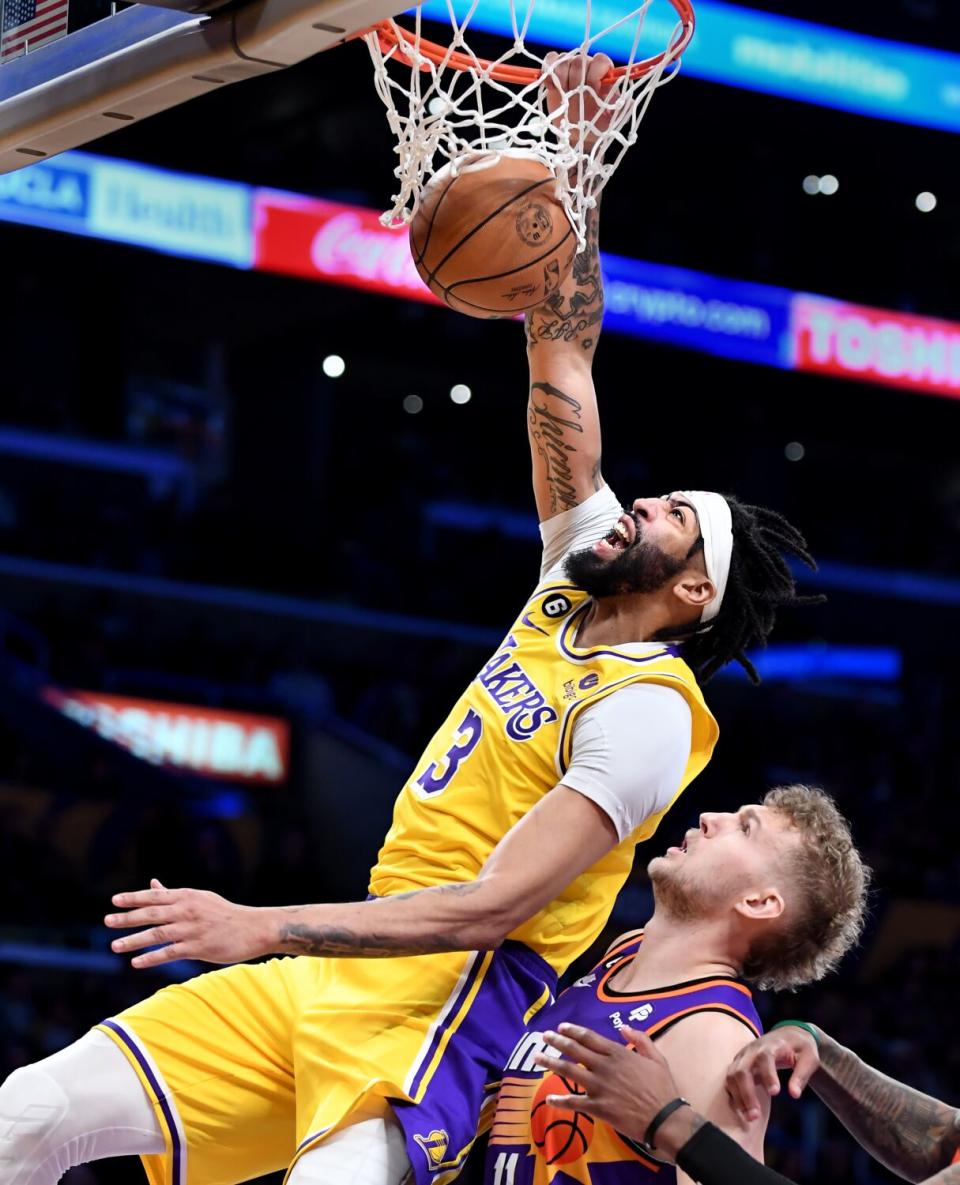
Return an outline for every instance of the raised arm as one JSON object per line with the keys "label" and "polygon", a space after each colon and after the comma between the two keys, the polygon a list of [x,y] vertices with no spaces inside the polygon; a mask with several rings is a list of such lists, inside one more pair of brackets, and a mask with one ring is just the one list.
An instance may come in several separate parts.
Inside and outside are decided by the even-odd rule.
{"label": "raised arm", "polygon": [[576,256],[570,274],[547,304],[527,314],[526,326],[529,373],[528,431],[532,458],[534,492],[540,521],[578,505],[603,485],[601,473],[601,434],[592,366],[603,315],[603,294],[598,245],[599,210],[589,215],[587,248]]}
{"label": "raised arm", "polygon": [[[533,465],[533,482],[538,514],[542,521],[579,504],[604,485],[600,472],[601,436],[592,366],[603,318],[603,291],[598,243],[599,207],[588,214],[586,247],[575,258],[570,274],[544,305],[526,315],[526,329],[530,387],[528,409],[528,429]],[[611,63],[603,54],[586,60],[587,81],[598,88]],[[583,60],[567,62],[556,74],[559,85],[573,83],[572,73],[583,68]],[[549,110],[559,108],[555,83],[547,85]]]}

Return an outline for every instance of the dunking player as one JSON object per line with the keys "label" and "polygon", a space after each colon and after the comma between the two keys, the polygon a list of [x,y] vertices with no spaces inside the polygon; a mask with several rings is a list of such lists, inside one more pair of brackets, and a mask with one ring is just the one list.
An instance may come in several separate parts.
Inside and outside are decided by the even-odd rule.
{"label": "dunking player", "polygon": [[[729,1060],[759,1032],[760,1024],[746,980],[768,988],[792,988],[822,977],[855,941],[862,927],[867,876],[845,822],[827,795],[800,785],[770,791],[760,805],[743,807],[737,813],[704,814],[682,843],[649,863],[656,909],[644,932],[618,939],[600,964],[539,1013],[506,1065],[487,1152],[485,1185],[598,1185],[638,1185],[689,1180],[660,1162],[659,1129],[682,1104],[674,1102],[678,1094],[760,1160],[768,1107],[757,1106],[747,1119],[737,1114],[725,1088]],[[652,1039],[669,1062],[674,1076],[673,1093],[637,1127],[629,1082],[590,1073],[591,1044],[612,1043],[627,1076],[634,1070],[623,1039],[639,1042]],[[599,1088],[615,1094],[629,1130],[602,1121],[592,1091]],[[570,1023],[579,1027],[579,1046],[568,1036]]]}
{"label": "dunking player", "polygon": [[412,1169],[419,1185],[456,1177],[474,1138],[482,1103],[527,1020],[550,998],[558,974],[595,939],[631,866],[633,852],[709,759],[718,731],[697,684],[769,634],[778,608],[797,599],[784,552],[812,564],[801,535],[776,514],[707,492],[681,492],[619,504],[600,476],[600,433],[591,366],[603,313],[596,217],[588,245],[561,291],[527,320],[534,489],[545,538],[541,580],[499,648],[461,697],[402,790],[364,902],[265,909],[237,906],[209,892],[161,887],[118,895],[107,925],[140,931],[115,941],[114,950],[134,953],[138,968],[184,958],[231,964],[271,953],[304,956],[232,967],[162,990],[46,1060],[15,1072],[0,1090],[0,1185],[52,1185],[71,1165],[110,1156],[141,1154],[152,1185],[226,1185],[289,1166],[291,1185],[336,1181],[392,1185]]}

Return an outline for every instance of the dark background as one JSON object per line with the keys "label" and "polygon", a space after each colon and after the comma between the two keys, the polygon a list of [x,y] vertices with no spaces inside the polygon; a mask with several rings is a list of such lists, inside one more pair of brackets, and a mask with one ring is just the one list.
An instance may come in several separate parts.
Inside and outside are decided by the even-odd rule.
{"label": "dark background", "polygon": [[[111,892],[157,876],[258,904],[358,898],[408,768],[536,581],[538,558],[524,420],[526,376],[521,328],[319,285],[221,268],[0,224],[4,309],[0,423],[50,434],[49,458],[4,458],[0,471],[0,1025],[0,1074],[54,1050],[163,980],[95,967],[107,941],[98,923]],[[736,678],[717,679],[709,693],[723,733],[716,757],[662,827],[667,842],[708,808],[737,806],[787,778],[820,783],[838,797],[877,876],[868,936],[837,977],[798,996],[763,1001],[764,1016],[810,1016],[888,1072],[954,1102],[959,1055],[948,1039],[960,960],[957,861],[957,601],[896,580],[905,573],[957,579],[960,518],[956,401],[752,367],[608,334],[595,364],[604,425],[604,474],[622,499],[688,486],[719,488],[778,508],[803,527],[817,557],[865,573],[871,591],[832,586],[828,605],[784,617],[776,641],[896,647],[904,663],[899,682],[772,681],[755,691]],[[619,254],[959,320],[960,211],[953,136],[683,79],[661,95],[605,196],[601,244]],[[362,46],[354,44],[119,132],[91,150],[164,166],[383,207],[391,195],[391,140]],[[293,776],[286,787],[243,790],[153,770],[67,724],[36,703],[45,682],[279,714],[293,721]],[[825,1184],[887,1180],[814,1105],[776,1104],[768,1158],[797,1179]],[[884,36],[960,51],[956,10],[931,0],[835,5],[780,2],[760,7]],[[159,449],[183,461],[186,478],[165,483],[55,460],[61,437]],[[650,898],[640,870],[616,910],[610,933],[643,922]],[[76,1169],[70,1185],[138,1180],[135,1164]],[[841,182],[835,197],[804,195],[803,176],[833,172]],[[343,378],[326,379],[320,362],[333,351],[347,361]],[[920,190],[933,190],[940,204],[925,217],[913,205]],[[447,398],[454,381],[473,389],[465,407]],[[460,506],[452,526],[438,524],[438,503]],[[150,593],[147,578],[176,581],[176,593]],[[419,416],[402,410],[409,393],[425,402]],[[265,594],[237,607],[231,589]],[[804,444],[802,461],[786,460],[789,441]]]}

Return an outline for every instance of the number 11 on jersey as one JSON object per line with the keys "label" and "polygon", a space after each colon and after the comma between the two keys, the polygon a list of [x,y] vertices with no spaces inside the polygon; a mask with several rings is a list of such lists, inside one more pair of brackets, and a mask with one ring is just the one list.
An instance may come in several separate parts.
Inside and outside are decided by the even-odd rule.
{"label": "number 11 on jersey", "polygon": [[474,750],[481,739],[483,725],[482,717],[471,707],[454,733],[453,743],[441,759],[430,763],[426,769],[416,778],[415,783],[423,794],[429,795],[437,794],[445,790],[461,766]]}

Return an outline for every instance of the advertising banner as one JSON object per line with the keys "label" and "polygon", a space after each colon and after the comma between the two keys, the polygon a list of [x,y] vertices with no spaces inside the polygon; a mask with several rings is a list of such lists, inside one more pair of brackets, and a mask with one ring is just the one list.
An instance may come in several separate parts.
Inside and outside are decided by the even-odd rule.
{"label": "advertising banner", "polygon": [[68,718],[154,764],[169,766],[196,775],[222,780],[276,784],[284,783],[289,775],[290,728],[286,721],[276,717],[121,696],[86,690],[48,687],[43,690],[43,699]]}

